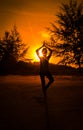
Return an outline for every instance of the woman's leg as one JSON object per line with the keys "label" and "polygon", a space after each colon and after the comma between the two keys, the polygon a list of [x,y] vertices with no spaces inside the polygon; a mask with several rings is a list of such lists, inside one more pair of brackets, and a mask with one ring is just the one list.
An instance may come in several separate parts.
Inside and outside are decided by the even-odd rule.
{"label": "woman's leg", "polygon": [[46,86],[46,90],[54,81],[54,79],[51,73],[49,71],[46,76],[49,80],[48,84]]}
{"label": "woman's leg", "polygon": [[44,94],[44,96],[46,96],[46,92],[45,85],[45,76],[42,74],[40,74],[41,82],[42,86],[42,90]]}

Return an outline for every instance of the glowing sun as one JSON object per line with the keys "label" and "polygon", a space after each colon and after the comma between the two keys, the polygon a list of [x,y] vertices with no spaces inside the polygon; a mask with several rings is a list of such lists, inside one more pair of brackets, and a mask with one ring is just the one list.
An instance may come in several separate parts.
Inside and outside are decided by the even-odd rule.
{"label": "glowing sun", "polygon": [[[34,55],[34,60],[37,61],[39,61],[39,57],[37,56],[36,51]],[[39,51],[39,56],[42,57],[43,55],[42,54],[42,50]]]}

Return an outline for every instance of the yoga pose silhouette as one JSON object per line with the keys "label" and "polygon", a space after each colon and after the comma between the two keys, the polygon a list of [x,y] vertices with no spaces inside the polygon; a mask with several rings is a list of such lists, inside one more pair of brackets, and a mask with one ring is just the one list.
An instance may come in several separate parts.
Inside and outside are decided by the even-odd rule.
{"label": "yoga pose silhouette", "polygon": [[[49,70],[49,60],[52,54],[52,50],[44,43],[41,47],[36,50],[36,52],[40,60],[40,76],[42,85],[42,89],[44,94],[45,97],[46,95],[46,91],[49,86],[53,83],[54,79],[52,75]],[[49,81],[46,86],[45,81],[45,75],[49,80]],[[40,56],[39,52],[41,48],[42,50],[42,56]],[[49,55],[47,55],[47,51],[49,50]]]}

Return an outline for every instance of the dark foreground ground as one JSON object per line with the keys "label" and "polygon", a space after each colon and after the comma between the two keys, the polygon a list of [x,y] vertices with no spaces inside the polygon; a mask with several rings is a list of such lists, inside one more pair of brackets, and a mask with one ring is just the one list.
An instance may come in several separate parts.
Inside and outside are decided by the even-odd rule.
{"label": "dark foreground ground", "polygon": [[47,91],[47,99],[44,99],[42,93],[39,76],[3,76],[1,77],[0,78],[0,130],[83,130],[83,81],[83,77],[69,76],[57,76],[55,77],[55,81]]}

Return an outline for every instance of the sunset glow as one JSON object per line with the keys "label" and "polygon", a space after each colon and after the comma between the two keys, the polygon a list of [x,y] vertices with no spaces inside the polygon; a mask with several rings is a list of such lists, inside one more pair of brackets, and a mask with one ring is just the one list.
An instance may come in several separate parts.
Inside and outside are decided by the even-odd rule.
{"label": "sunset glow", "polygon": [[39,62],[39,59],[35,51],[34,57],[34,61]]}
{"label": "sunset glow", "polygon": [[[51,24],[50,23],[57,20],[55,16],[59,10],[58,10],[61,3],[65,1],[66,2],[68,1],[62,0],[57,1],[51,0],[46,1],[44,0],[29,0],[31,1],[26,0],[22,1],[23,0],[17,1],[19,0],[10,1],[12,0],[6,1],[7,0],[2,0],[0,3],[0,34],[0,38],[3,37],[5,31],[10,30],[12,29],[15,24],[17,27],[17,29],[21,36],[23,42],[25,43],[30,47],[27,53],[26,57],[34,60],[35,61],[39,61],[39,59],[36,54],[35,51],[38,47],[40,47],[43,41],[49,39],[49,35],[46,28],[50,27]],[[57,60],[58,59],[54,60],[53,61],[53,57],[51,58],[52,62],[56,62]],[[78,0],[81,1],[83,0]]]}
{"label": "sunset glow", "polygon": [[[36,54],[36,50],[33,52],[33,61],[39,62],[40,60],[39,57],[37,56],[37,54]],[[40,57],[42,57],[42,50],[39,51],[39,55],[40,55]],[[37,48],[36,48],[37,49]]]}
{"label": "sunset glow", "polygon": [[43,31],[42,30],[41,35],[43,38],[48,39],[50,38],[50,36],[47,32]]}
{"label": "sunset glow", "polygon": [[[29,50],[27,52],[26,57],[30,58],[30,60],[31,58],[33,62],[39,62],[39,59],[36,53],[36,49],[37,49],[42,45],[44,40],[48,41],[50,37],[50,35],[48,34],[49,33],[44,30],[45,31],[39,31],[36,29],[38,31],[36,31],[38,38],[34,37],[35,36],[35,32],[34,31],[34,36],[30,39],[28,40],[31,42]],[[40,56],[42,56],[42,53],[40,49],[39,54],[40,52]],[[29,39],[31,36],[30,34],[30,36]],[[40,28],[40,30],[41,30],[41,29]],[[38,33],[37,34],[37,32],[38,32]],[[33,39],[34,39],[34,40],[33,41]]]}

